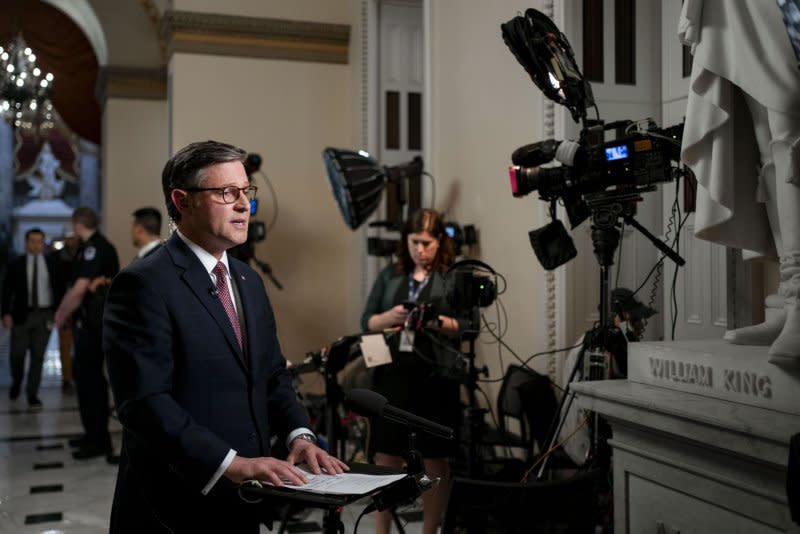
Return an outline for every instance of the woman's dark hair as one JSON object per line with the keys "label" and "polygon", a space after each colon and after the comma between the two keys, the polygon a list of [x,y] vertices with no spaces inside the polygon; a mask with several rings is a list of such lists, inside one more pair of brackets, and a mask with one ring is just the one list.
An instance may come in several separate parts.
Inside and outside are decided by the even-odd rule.
{"label": "woman's dark hair", "polygon": [[191,143],[180,150],[168,160],[162,172],[162,185],[168,216],[176,222],[180,222],[180,213],[172,203],[171,194],[174,189],[183,189],[199,186],[206,177],[204,169],[210,165],[235,161],[244,162],[248,154],[242,149],[229,144],[209,140],[209,141]]}
{"label": "woman's dark hair", "polygon": [[404,226],[398,246],[398,261],[396,265],[397,272],[401,274],[408,274],[413,272],[415,266],[408,249],[408,236],[413,233],[421,233],[427,231],[430,235],[439,240],[439,246],[431,267],[431,271],[445,272],[454,262],[455,258],[454,246],[451,237],[445,232],[443,219],[435,210],[424,208],[417,211],[409,218]]}

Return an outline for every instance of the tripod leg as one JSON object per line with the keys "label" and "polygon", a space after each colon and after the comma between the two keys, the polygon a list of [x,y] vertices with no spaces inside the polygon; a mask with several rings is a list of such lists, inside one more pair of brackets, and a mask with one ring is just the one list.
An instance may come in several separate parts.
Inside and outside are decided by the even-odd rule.
{"label": "tripod leg", "polygon": [[[559,420],[550,440],[542,452],[542,454],[546,454],[556,443],[560,432],[563,426],[571,406],[574,399],[574,392],[570,391],[566,395],[569,397],[566,403],[562,405],[563,407],[563,412],[559,410],[558,417],[559,415]],[[541,479],[546,468],[549,457],[549,455],[544,458],[537,474],[537,478]]]}
{"label": "tripod leg", "polygon": [[286,508],[285,512],[282,518],[281,523],[278,530],[278,534],[282,534],[286,531],[287,525],[293,511],[293,507],[290,503]]}
{"label": "tripod leg", "polygon": [[403,524],[399,517],[395,508],[394,507],[391,511],[392,520],[400,534],[405,534],[405,532]]}
{"label": "tripod leg", "polygon": [[[557,410],[556,416],[551,424],[546,437],[542,453],[546,453],[557,441],[558,436],[569,412],[574,395],[569,386],[576,380],[579,369],[582,369],[586,351],[595,338],[596,330],[590,330],[585,333],[582,339],[582,345],[569,376],[565,389]],[[542,462],[537,475],[537,480],[542,478],[547,464],[548,458],[546,457]]]}
{"label": "tripod leg", "polygon": [[324,534],[344,534],[344,525],[341,519],[340,513],[340,509],[338,508],[332,508],[326,509],[323,519],[323,530]]}

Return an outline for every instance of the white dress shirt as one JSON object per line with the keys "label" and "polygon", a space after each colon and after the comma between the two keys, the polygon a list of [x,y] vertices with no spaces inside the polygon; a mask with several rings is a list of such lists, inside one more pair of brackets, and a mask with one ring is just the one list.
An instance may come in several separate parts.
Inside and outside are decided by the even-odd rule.
{"label": "white dress shirt", "polygon": [[160,243],[160,239],[154,239],[154,240],[140,248],[137,254],[137,259],[140,259],[147,255],[150,251],[157,247]]}
{"label": "white dress shirt", "polygon": [[26,254],[26,262],[28,293],[28,306],[32,307],[33,285],[33,273],[34,261],[37,261],[38,303],[38,308],[50,308],[53,304],[53,299],[47,265],[43,254],[34,255]]}

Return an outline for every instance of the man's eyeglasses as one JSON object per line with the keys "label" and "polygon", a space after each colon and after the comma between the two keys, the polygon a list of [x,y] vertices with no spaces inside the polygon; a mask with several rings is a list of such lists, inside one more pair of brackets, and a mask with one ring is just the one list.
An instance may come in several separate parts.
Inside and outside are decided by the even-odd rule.
{"label": "man's eyeglasses", "polygon": [[252,200],[256,198],[258,188],[255,186],[249,185],[251,186],[243,187],[229,186],[217,188],[204,188],[196,187],[183,189],[184,191],[191,192],[195,192],[212,191],[222,198],[222,201],[227,204],[231,204],[237,201],[241,194],[243,192],[248,200]]}

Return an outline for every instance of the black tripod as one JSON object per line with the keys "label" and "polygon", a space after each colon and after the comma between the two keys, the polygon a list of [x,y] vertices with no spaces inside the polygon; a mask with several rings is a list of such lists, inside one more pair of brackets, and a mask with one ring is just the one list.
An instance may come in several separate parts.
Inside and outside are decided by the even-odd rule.
{"label": "black tripod", "polygon": [[[325,382],[325,406],[324,417],[325,427],[324,431],[328,442],[327,450],[333,455],[341,458],[345,458],[346,440],[341,438],[346,437],[340,423],[339,407],[344,401],[344,392],[337,379],[338,373],[354,358],[353,349],[360,338],[357,334],[338,338],[325,350],[313,353],[309,353],[305,362],[295,367],[292,371],[297,375],[309,372],[319,372],[323,374]],[[344,525],[341,520],[340,506],[327,506],[323,516],[323,532],[335,534],[344,532]],[[279,530],[279,534],[285,532],[292,513],[303,507],[295,504],[290,504],[285,511]]]}
{"label": "black tripod", "polygon": [[228,250],[228,253],[237,259],[246,263],[250,263],[251,261],[256,264],[265,276],[274,284],[277,289],[282,290],[283,288],[282,284],[276,279],[269,264],[261,260],[256,257],[254,247],[255,243],[251,241],[248,241],[243,244],[239,245]]}
{"label": "black tripod", "polygon": [[[590,330],[585,334],[583,346],[571,372],[556,413],[545,440],[546,445],[541,452],[545,454],[553,448],[569,412],[574,396],[570,386],[576,378],[579,369],[583,369],[585,356],[589,354],[589,367],[588,380],[600,380],[609,378],[609,371],[605,353],[613,346],[612,338],[619,335],[619,330],[613,325],[610,310],[609,274],[620,239],[619,219],[632,226],[653,243],[658,249],[680,266],[685,265],[685,260],[635,220],[633,216],[635,205],[644,189],[640,188],[630,192],[602,192],[584,196],[585,200],[592,213],[592,238],[594,253],[600,267],[599,291],[600,295],[599,313],[600,319],[598,326]],[[593,421],[590,427],[592,438],[591,457],[599,458],[600,439],[598,428],[598,415],[594,414]],[[537,473],[537,479],[542,479],[546,468],[549,456],[545,456]]]}
{"label": "black tripod", "polygon": [[467,473],[469,478],[478,478],[482,471],[478,453],[478,449],[485,431],[484,415],[487,410],[478,406],[476,393],[478,388],[478,382],[480,375],[488,376],[488,370],[486,366],[477,369],[475,362],[475,341],[479,334],[480,309],[477,305],[472,313],[471,326],[462,332],[461,339],[468,342],[468,351],[465,355],[467,359],[467,370],[464,384],[467,391],[468,407],[467,417],[468,429],[466,437],[467,443]]}
{"label": "black tripod", "polygon": [[351,361],[357,358],[361,353],[357,344],[360,340],[360,335],[347,335],[339,338],[326,349],[316,352],[307,353],[306,360],[293,368],[292,372],[296,375],[312,372],[319,372],[324,376],[325,388],[325,405],[323,418],[324,424],[324,434],[328,443],[328,452],[340,458],[346,458],[346,449],[345,434],[340,423],[339,408],[343,403],[345,397],[344,391],[337,378],[338,374]]}

